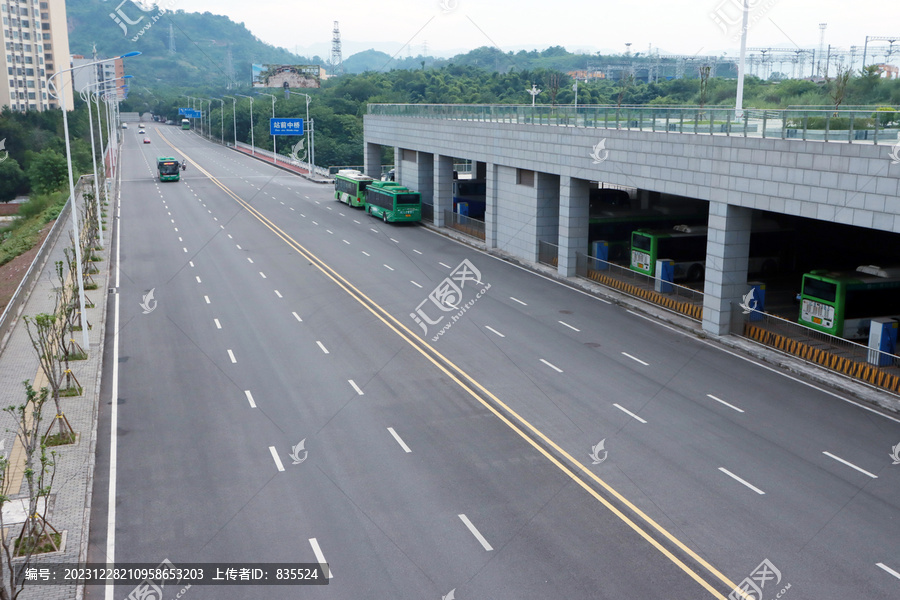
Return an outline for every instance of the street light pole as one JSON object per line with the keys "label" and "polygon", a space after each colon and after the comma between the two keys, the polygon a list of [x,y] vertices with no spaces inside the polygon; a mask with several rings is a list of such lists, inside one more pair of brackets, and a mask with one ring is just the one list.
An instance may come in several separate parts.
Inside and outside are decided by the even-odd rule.
{"label": "street light pole", "polygon": [[[268,96],[272,98],[272,118],[275,119],[275,105],[276,97],[271,94],[259,92],[258,94]],[[277,164],[277,156],[276,137],[273,132],[273,164]]]}
{"label": "street light pole", "polygon": [[294,92],[289,89],[285,89],[288,95],[292,94],[305,96],[306,104],[306,119],[304,123],[304,128],[307,141],[307,163],[310,168],[310,175],[314,175],[312,166],[313,164],[312,159],[313,153],[312,146],[311,125],[309,119],[309,105],[311,101],[311,96],[307,94],[298,92]]}
{"label": "street light pole", "polygon": [[253,103],[254,97],[248,96],[241,94],[234,94],[237,96],[244,97],[250,99],[250,123],[251,145],[251,154],[255,157],[254,133],[253,128]]}
{"label": "street light pole", "polygon": [[234,144],[235,148],[237,148],[236,124],[236,98],[231,96],[223,96],[233,100],[233,122]]}
{"label": "street light pole", "polygon": [[81,243],[78,226],[77,205],[74,184],[71,156],[71,146],[69,136],[69,130],[65,100],[65,93],[57,89],[53,78],[76,69],[95,65],[141,54],[140,52],[134,51],[115,58],[106,59],[58,71],[49,77],[47,81],[48,91],[59,99],[63,116],[65,143],[67,157],[68,179],[72,214],[76,268],[76,274],[79,293],[79,307],[82,327],[84,352],[88,353],[90,348],[87,321],[85,315],[84,285],[81,258]]}

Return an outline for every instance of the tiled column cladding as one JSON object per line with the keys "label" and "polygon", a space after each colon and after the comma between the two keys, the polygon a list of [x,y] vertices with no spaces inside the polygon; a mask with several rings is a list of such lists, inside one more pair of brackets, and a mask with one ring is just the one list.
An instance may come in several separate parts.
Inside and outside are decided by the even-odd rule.
{"label": "tiled column cladding", "polygon": [[589,208],[589,181],[570,177],[562,177],[560,191],[559,242],[559,254],[558,273],[564,276],[574,276],[576,268],[576,252],[584,253],[588,250]]}
{"label": "tiled column cladding", "polygon": [[560,204],[560,176],[542,172],[537,172],[535,177],[536,187],[536,216],[537,224],[536,228],[538,240],[557,245],[559,240]]}
{"label": "tiled column cladding", "polygon": [[740,302],[742,296],[747,290],[747,276],[751,230],[752,213],[750,209],[738,207],[720,202],[710,202],[706,271],[704,288],[703,329],[720,335],[729,333],[730,321],[730,302]]}
{"label": "tiled column cladding", "polygon": [[434,182],[433,191],[434,225],[438,227],[444,227],[444,210],[452,210],[453,170],[453,157],[441,155],[436,155],[434,161]]}
{"label": "tiled column cladding", "polygon": [[364,166],[365,174],[377,180],[381,178],[381,151],[382,147],[380,144],[370,143],[365,143]]}
{"label": "tiled column cladding", "polygon": [[531,261],[537,261],[537,241],[538,237],[537,226],[537,188],[534,181],[534,172],[530,171],[530,179],[519,184],[522,175],[517,169],[500,165],[498,169],[497,185],[498,193],[496,229],[497,233],[496,247],[502,250]]}
{"label": "tiled column cladding", "polygon": [[499,188],[499,165],[495,164],[488,164],[486,171],[486,197],[485,220],[485,244],[488,249],[497,247],[497,235],[498,204]]}

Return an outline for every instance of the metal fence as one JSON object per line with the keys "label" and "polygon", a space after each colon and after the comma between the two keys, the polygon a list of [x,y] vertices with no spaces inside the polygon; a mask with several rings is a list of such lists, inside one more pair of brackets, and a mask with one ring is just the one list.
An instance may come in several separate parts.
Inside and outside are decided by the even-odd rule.
{"label": "metal fence", "polygon": [[558,266],[558,245],[543,241],[538,241],[538,262],[546,265],[555,267]]}
{"label": "metal fence", "polygon": [[485,225],[484,221],[478,220],[467,216],[461,215],[450,210],[444,210],[444,221],[445,227],[451,228],[470,236],[481,240],[485,240]]}
{"label": "metal fence", "polygon": [[375,115],[539,125],[581,127],[765,138],[878,143],[896,143],[900,129],[900,111],[892,107],[864,108],[841,110],[815,108],[765,109],[745,109],[737,112],[734,107],[584,105],[580,106],[522,105],[412,104],[368,104],[368,114]]}
{"label": "metal fence", "polygon": [[684,286],[639,273],[627,267],[606,261],[578,252],[576,256],[576,275],[615,289],[628,295],[648,301],[698,321],[702,320],[703,292]]}
{"label": "metal fence", "polygon": [[433,204],[423,203],[421,205],[421,210],[422,220],[432,223],[434,222],[434,209]]}
{"label": "metal fence", "polygon": [[731,333],[735,335],[762,343],[816,364],[891,391],[900,392],[900,356],[872,349],[864,345],[831,335],[767,313],[732,305],[731,320]]}
{"label": "metal fence", "polygon": [[[251,151],[257,156],[266,158],[271,162],[287,166],[299,167],[317,175],[325,177],[331,177],[329,168],[314,166],[309,163],[300,161],[296,161],[289,157],[277,153],[273,161],[273,152],[249,145],[239,141],[236,147]],[[215,139],[209,141],[215,142]]]}

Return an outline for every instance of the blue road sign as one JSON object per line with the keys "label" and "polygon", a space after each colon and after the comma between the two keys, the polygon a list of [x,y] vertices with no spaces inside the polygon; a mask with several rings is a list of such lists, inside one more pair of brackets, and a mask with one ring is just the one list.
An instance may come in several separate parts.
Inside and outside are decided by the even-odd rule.
{"label": "blue road sign", "polygon": [[200,110],[189,108],[179,108],[179,114],[188,118],[201,118],[202,114]]}
{"label": "blue road sign", "polygon": [[304,124],[302,118],[274,118],[270,120],[270,135],[304,135]]}

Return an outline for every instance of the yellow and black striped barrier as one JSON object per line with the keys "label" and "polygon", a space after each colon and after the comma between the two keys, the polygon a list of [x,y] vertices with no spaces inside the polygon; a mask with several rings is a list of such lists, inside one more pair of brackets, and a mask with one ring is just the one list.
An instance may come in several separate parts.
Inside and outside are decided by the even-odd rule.
{"label": "yellow and black striped barrier", "polygon": [[588,269],[589,278],[605,286],[620,290],[625,293],[664,307],[697,320],[702,320],[702,306],[688,302],[625,282],[616,279],[602,272]]}
{"label": "yellow and black striped barrier", "polygon": [[801,342],[765,329],[746,321],[744,325],[744,336],[764,344],[849,376],[893,392],[900,392],[900,376],[889,373],[877,366],[843,357],[823,349],[813,347]]}

